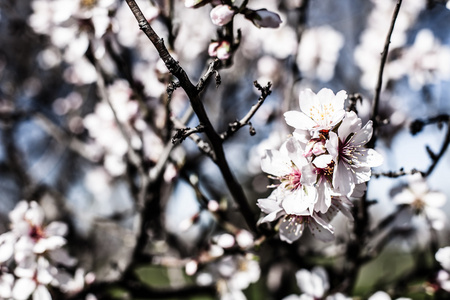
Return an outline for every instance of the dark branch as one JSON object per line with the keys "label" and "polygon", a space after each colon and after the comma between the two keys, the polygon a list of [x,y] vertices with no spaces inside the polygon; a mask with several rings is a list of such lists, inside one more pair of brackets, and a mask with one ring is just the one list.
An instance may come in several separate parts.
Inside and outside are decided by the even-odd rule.
{"label": "dark branch", "polygon": [[193,85],[186,73],[180,66],[178,62],[174,60],[164,45],[164,43],[155,32],[148,22],[140,9],[134,0],[126,0],[138,23],[140,28],[147,36],[155,47],[166,66],[171,73],[178,78],[180,85],[185,91],[189,98],[193,109],[198,118],[200,123],[204,125],[204,131],[210,142],[216,156],[215,162],[219,168],[226,183],[235,201],[237,202],[249,228],[256,232],[257,230],[254,216],[241,185],[236,180],[231,171],[225,156],[222,144],[222,140],[215,130],[210,121],[199,95],[198,87]]}
{"label": "dark branch", "polygon": [[262,87],[256,80],[254,84],[257,89],[261,92],[261,96],[259,98],[257,103],[252,106],[250,110],[241,120],[237,120],[234,122],[229,124],[228,130],[220,135],[223,140],[225,140],[231,136],[241,128],[247,125],[251,126],[250,127],[250,134],[253,135],[256,133],[250,122],[250,120],[261,106],[264,102],[267,97],[271,94],[271,84],[269,81],[266,86]]}
{"label": "dark branch", "polygon": [[201,124],[200,123],[197,127],[193,128],[192,129],[188,127],[186,128],[176,129],[176,132],[172,139],[172,142],[173,144],[180,143],[186,139],[189,136],[195,133],[203,132],[204,130],[204,126]]}

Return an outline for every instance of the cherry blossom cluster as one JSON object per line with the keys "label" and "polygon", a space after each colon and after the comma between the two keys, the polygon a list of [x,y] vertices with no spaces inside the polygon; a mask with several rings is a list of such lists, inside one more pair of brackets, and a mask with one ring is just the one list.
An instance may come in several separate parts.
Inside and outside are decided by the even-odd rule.
{"label": "cherry blossom cluster", "polygon": [[67,252],[62,248],[66,243],[64,236],[67,232],[67,226],[64,222],[54,221],[44,226],[44,212],[41,206],[35,201],[28,202],[22,201],[17,204],[16,208],[9,213],[11,224],[11,230],[0,235],[0,299],[27,299],[31,296],[35,299],[52,299],[49,287],[54,287],[65,293],[75,293],[84,287],[85,279],[84,270],[78,269],[74,277],[64,270],[55,266],[74,267],[76,263],[75,259],[69,256]]}
{"label": "cherry blossom cluster", "polygon": [[336,95],[329,89],[324,88],[316,94],[308,89],[301,92],[299,97],[300,111],[289,111],[284,114],[287,124],[295,128],[293,134],[281,146],[279,150],[267,150],[261,161],[261,166],[263,171],[270,174],[270,178],[275,179],[276,183],[272,185],[275,189],[268,198],[258,200],[257,204],[266,215],[261,222],[271,222],[277,220],[281,239],[290,243],[300,238],[306,226],[315,237],[323,241],[330,241],[334,239],[334,230],[330,223],[334,216],[340,211],[352,220],[351,208],[352,204],[348,197],[361,197],[366,189],[365,183],[371,178],[371,168],[381,165],[383,158],[375,150],[364,147],[371,138],[373,129],[371,120],[364,127],[360,118],[352,111],[344,111],[344,103],[348,94],[344,91],[340,91]]}

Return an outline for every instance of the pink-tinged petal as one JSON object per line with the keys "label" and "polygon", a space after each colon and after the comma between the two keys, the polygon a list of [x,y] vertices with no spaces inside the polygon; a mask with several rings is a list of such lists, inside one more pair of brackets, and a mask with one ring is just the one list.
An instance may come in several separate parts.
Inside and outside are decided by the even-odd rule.
{"label": "pink-tinged petal", "polygon": [[17,300],[27,300],[36,288],[36,282],[30,278],[19,278],[15,283],[12,293],[13,298]]}
{"label": "pink-tinged petal", "polygon": [[226,5],[218,5],[212,9],[210,13],[210,17],[213,24],[219,26],[223,26],[230,22],[232,19],[235,13],[233,9],[230,6]]}
{"label": "pink-tinged petal", "polygon": [[314,207],[314,211],[324,213],[328,210],[331,204],[331,198],[332,188],[328,182],[329,181],[323,180],[325,181],[321,181],[321,182],[317,188],[317,201]]}
{"label": "pink-tinged petal", "polygon": [[306,215],[310,215],[308,209],[314,205],[314,195],[308,195],[304,194],[303,190],[299,190],[292,193],[285,198],[282,202],[282,206],[287,214]]}
{"label": "pink-tinged petal", "polygon": [[303,149],[298,141],[294,138],[290,138],[281,146],[280,150],[286,150],[286,154],[290,160],[294,163],[297,168],[301,169],[301,168],[309,163],[307,159],[303,156]]}
{"label": "pink-tinged petal", "polygon": [[383,156],[373,149],[367,149],[366,158],[366,163],[368,167],[377,167],[383,164],[384,160]]}
{"label": "pink-tinged petal", "polygon": [[355,184],[355,180],[353,172],[347,167],[344,163],[340,162],[335,167],[333,175],[333,186],[336,192],[337,192],[345,196],[350,196],[350,195],[353,191]]}
{"label": "pink-tinged petal", "polygon": [[317,181],[317,174],[316,174],[314,166],[313,167],[310,163],[309,165],[304,166],[301,171],[302,173],[301,179],[301,183],[304,185],[308,185],[310,186],[314,185]]}
{"label": "pink-tinged petal", "polygon": [[351,134],[358,132],[361,129],[362,123],[361,119],[357,116],[355,112],[351,111],[346,113],[344,118],[341,124],[338,129],[338,134],[342,141],[344,142],[347,137]]}
{"label": "pink-tinged petal", "polygon": [[316,238],[324,242],[329,242],[335,240],[334,231],[332,227],[332,226],[328,224],[322,219],[316,215],[313,215],[313,217],[316,222],[310,222],[309,226],[308,226],[310,230],[312,235]]}
{"label": "pink-tinged petal", "polygon": [[297,240],[302,236],[305,225],[305,223],[304,222],[300,223],[293,221],[288,215],[281,220],[279,228],[280,236],[280,240],[284,241],[288,243],[292,243]]}
{"label": "pink-tinged petal", "polygon": [[356,132],[352,140],[354,145],[364,145],[368,142],[369,142],[372,136],[373,130],[373,124],[371,120],[369,120],[365,126],[360,130]]}
{"label": "pink-tinged petal", "polygon": [[55,222],[51,222],[44,230],[46,236],[53,236],[55,235],[62,236],[66,235],[68,231],[68,227],[67,224],[57,221],[53,221]]}
{"label": "pink-tinged petal", "polygon": [[322,168],[321,169],[325,168],[332,162],[333,158],[331,155],[327,154],[324,154],[317,157],[313,160],[313,164],[318,168]]}
{"label": "pink-tinged petal", "polygon": [[367,189],[367,187],[366,183],[362,183],[360,184],[356,184],[354,189],[350,197],[357,198],[358,198],[362,197]]}
{"label": "pink-tinged petal", "polygon": [[405,188],[399,193],[394,196],[392,200],[394,203],[399,205],[406,204],[412,204],[416,199],[416,195],[414,195],[411,191],[411,190]]}
{"label": "pink-tinged petal", "polygon": [[287,156],[283,155],[277,150],[266,150],[265,154],[261,160],[261,169],[266,173],[276,176],[281,176],[289,174],[291,171],[291,164],[290,160]]}
{"label": "pink-tinged petal", "polygon": [[257,205],[264,213],[268,214],[267,216],[263,218],[262,222],[271,222],[277,219],[277,218],[282,211],[282,209],[276,201],[272,199],[268,198],[269,199],[258,199],[257,204]]}
{"label": "pink-tinged petal", "polygon": [[[317,94],[316,101],[318,101],[321,105],[325,105],[330,103],[334,101],[331,100],[335,100],[335,95],[331,89],[326,88],[322,88]],[[344,105],[343,100],[342,103],[340,103],[342,107],[339,109],[343,109]]]}
{"label": "pink-tinged petal", "polygon": [[35,300],[52,300],[51,294],[50,293],[47,288],[43,285],[38,285],[35,291],[34,291],[32,299]]}
{"label": "pink-tinged petal", "polygon": [[353,221],[354,219],[352,212],[350,208],[353,207],[353,203],[350,201],[349,201],[347,197],[341,196],[343,197],[337,197],[332,199],[332,201],[333,205],[337,207],[339,211],[343,213],[350,221]]}
{"label": "pink-tinged petal", "polygon": [[354,177],[355,175],[355,179],[354,183],[356,184],[360,184],[369,181],[371,176],[371,169],[368,167],[363,167],[359,168],[353,168],[354,172],[355,170]]}
{"label": "pink-tinged petal", "polygon": [[305,148],[306,144],[310,141],[312,137],[310,132],[309,130],[297,129],[293,132],[293,138],[295,138],[300,144],[302,148]]}
{"label": "pink-tinged petal", "polygon": [[339,152],[339,139],[336,133],[335,133],[331,131],[329,133],[329,138],[326,142],[325,146],[328,152],[331,156],[334,161],[336,161],[338,160]]}
{"label": "pink-tinged petal", "polygon": [[25,214],[29,207],[28,202],[24,201],[20,201],[13,210],[9,213],[9,217],[12,223],[14,223],[19,222],[24,220]]}
{"label": "pink-tinged petal", "polygon": [[16,236],[11,232],[7,232],[1,235],[0,236],[0,263],[2,263],[8,260],[13,256],[14,250],[14,245],[16,240]]}
{"label": "pink-tinged petal", "polygon": [[40,226],[43,224],[44,218],[45,217],[44,212],[42,208],[37,202],[33,201],[32,200],[29,204],[29,208],[25,214],[25,219],[31,222],[31,224],[38,226]]}
{"label": "pink-tinged petal", "polygon": [[316,95],[311,89],[308,89],[301,91],[299,95],[299,102],[300,110],[304,113],[308,115],[308,112],[315,106],[316,102]]}
{"label": "pink-tinged petal", "polygon": [[285,120],[288,125],[293,127],[297,129],[305,130],[309,130],[313,128],[316,126],[316,122],[309,117],[303,113],[298,111],[289,111],[284,113]]}
{"label": "pink-tinged petal", "polygon": [[66,244],[66,239],[60,236],[53,236],[46,238],[42,238],[37,241],[32,250],[36,253],[42,253],[48,250],[52,250],[60,248]]}

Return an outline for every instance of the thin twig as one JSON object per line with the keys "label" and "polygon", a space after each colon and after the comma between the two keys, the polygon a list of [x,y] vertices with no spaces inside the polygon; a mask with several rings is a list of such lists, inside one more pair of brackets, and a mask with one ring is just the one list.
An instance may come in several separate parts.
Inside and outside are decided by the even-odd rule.
{"label": "thin twig", "polygon": [[374,99],[372,104],[371,117],[373,124],[373,129],[374,133],[371,140],[366,146],[370,148],[374,148],[376,140],[376,130],[378,126],[378,119],[377,119],[382,85],[383,75],[384,68],[386,63],[389,50],[390,41],[398,14],[401,6],[402,0],[398,0],[393,13],[389,30],[385,41],[384,48],[382,54],[378,76],[378,80],[375,91]]}
{"label": "thin twig", "polygon": [[413,169],[409,171],[405,171],[402,167],[399,171],[392,171],[377,173],[372,173],[372,176],[376,177],[374,178],[385,177],[392,178],[396,178],[407,175],[412,175],[417,173],[421,173],[423,175],[424,173],[416,169]]}
{"label": "thin twig", "polygon": [[428,169],[424,174],[423,176],[426,177],[430,175],[433,171],[437,165],[438,163],[445,153],[450,143],[450,120],[447,124],[447,131],[446,135],[439,152],[436,156],[436,154],[430,155],[432,159],[432,163]]}
{"label": "thin twig", "polygon": [[[252,106],[250,110],[241,120],[230,123],[228,129],[220,135],[223,140],[226,140],[241,128],[247,125],[251,125],[250,120],[261,106],[264,102],[267,97],[271,94],[271,84],[269,81],[265,87],[260,86],[256,80],[254,84],[261,93],[257,103]],[[250,134],[253,135],[255,134],[253,127],[250,127]]]}

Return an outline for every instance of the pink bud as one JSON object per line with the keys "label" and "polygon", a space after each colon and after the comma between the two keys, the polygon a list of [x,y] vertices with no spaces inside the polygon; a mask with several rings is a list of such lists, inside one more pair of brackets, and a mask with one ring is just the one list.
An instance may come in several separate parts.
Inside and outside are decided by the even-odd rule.
{"label": "pink bud", "polygon": [[213,42],[209,45],[208,52],[211,57],[216,57],[222,60],[228,59],[230,56],[230,43],[226,41],[221,41],[219,42]]}
{"label": "pink bud", "polygon": [[230,22],[232,19],[235,13],[233,9],[230,6],[226,5],[218,5],[211,10],[210,15],[211,19],[213,23],[214,24],[218,26],[223,26]]}

